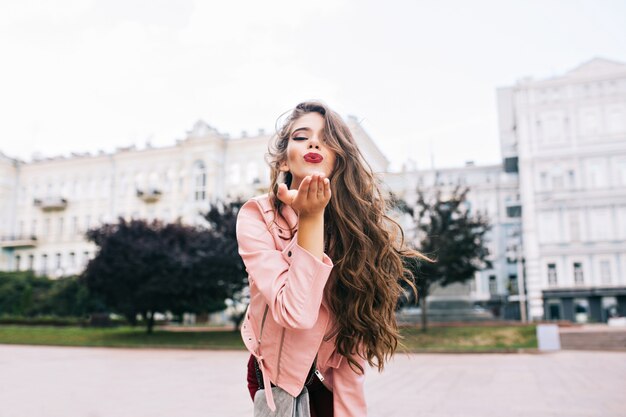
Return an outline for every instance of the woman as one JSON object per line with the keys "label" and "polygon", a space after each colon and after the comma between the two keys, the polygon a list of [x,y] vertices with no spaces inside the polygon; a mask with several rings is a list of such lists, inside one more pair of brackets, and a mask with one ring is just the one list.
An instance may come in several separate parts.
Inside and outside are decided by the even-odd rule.
{"label": "woman", "polygon": [[[320,102],[305,102],[297,105],[278,132],[270,149],[271,193],[250,199],[240,209],[236,226],[239,251],[249,275],[251,301],[242,326],[242,337],[251,355],[248,365],[248,387],[253,398],[258,388],[257,373],[265,386],[276,385],[296,397],[307,383],[313,417],[367,416],[363,388],[365,363],[382,371],[385,362],[396,350],[399,338],[395,317],[395,307],[402,290],[399,280],[404,279],[415,290],[411,273],[404,268],[403,257],[429,258],[403,247],[403,235],[399,225],[385,215],[386,205],[370,168],[364,160],[347,126],[339,115]],[[273,398],[268,391],[267,402],[274,409]]]}

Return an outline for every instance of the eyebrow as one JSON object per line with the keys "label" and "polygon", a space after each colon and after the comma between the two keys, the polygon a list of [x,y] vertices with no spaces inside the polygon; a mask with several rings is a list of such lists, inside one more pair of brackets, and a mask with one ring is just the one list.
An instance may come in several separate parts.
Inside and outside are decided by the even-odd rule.
{"label": "eyebrow", "polygon": [[311,131],[312,129],[308,127],[301,127],[299,128],[294,130],[291,134],[292,135],[299,131],[303,130],[307,131]]}

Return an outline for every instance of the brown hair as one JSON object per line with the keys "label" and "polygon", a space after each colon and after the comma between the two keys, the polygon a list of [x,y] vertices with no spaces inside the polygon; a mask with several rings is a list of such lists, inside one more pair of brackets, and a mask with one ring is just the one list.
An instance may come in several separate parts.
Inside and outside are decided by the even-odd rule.
{"label": "brown hair", "polygon": [[400,337],[395,316],[397,302],[403,291],[399,280],[404,280],[417,293],[412,273],[406,268],[402,258],[408,257],[429,260],[425,255],[404,246],[404,235],[400,225],[387,215],[388,203],[382,195],[375,177],[369,165],[363,157],[348,127],[339,115],[320,102],[311,101],[298,104],[280,127],[270,144],[268,158],[271,169],[271,181],[270,188],[275,214],[284,218],[281,213],[282,202],[274,197],[279,183],[284,182],[290,188],[292,176],[279,170],[280,165],[286,158],[287,147],[293,123],[303,115],[312,112],[320,114],[325,119],[324,132],[325,144],[336,153],[335,166],[330,176],[331,198],[324,212],[325,236],[325,251],[335,264],[325,290],[325,296],[335,321],[335,327],[327,339],[336,334],[336,347],[338,352],[347,358],[352,367],[364,372],[353,356],[359,355],[380,370],[395,351]]}

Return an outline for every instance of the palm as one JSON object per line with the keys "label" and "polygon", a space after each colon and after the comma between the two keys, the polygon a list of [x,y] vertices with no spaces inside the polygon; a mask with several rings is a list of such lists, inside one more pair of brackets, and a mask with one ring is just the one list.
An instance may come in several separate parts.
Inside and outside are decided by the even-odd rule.
{"label": "palm", "polygon": [[323,212],[330,199],[331,194],[330,189],[330,183],[328,179],[324,178],[324,174],[315,174],[305,178],[301,183],[298,190],[288,190],[286,184],[280,184],[278,190],[277,197],[284,203],[291,206],[299,215],[309,215],[316,214]]}

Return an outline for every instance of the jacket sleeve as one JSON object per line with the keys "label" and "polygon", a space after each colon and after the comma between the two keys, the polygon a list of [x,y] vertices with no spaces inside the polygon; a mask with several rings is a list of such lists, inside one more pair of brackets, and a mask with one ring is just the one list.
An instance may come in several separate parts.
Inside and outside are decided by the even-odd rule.
{"label": "jacket sleeve", "polygon": [[317,320],[325,286],[333,266],[331,259],[325,253],[322,261],[297,244],[296,234],[283,251],[276,247],[272,234],[266,223],[259,203],[251,199],[243,205],[238,214],[236,231],[239,250],[249,276],[250,285],[255,285],[266,301],[274,320],[280,325],[287,328],[302,329],[312,328]]}
{"label": "jacket sleeve", "polygon": [[[354,372],[346,358],[342,358],[339,367],[333,370],[333,405],[335,417],[367,417],[367,406],[365,400],[364,387],[365,375]],[[364,359],[356,355],[356,359],[365,371],[366,367],[366,363]]]}

